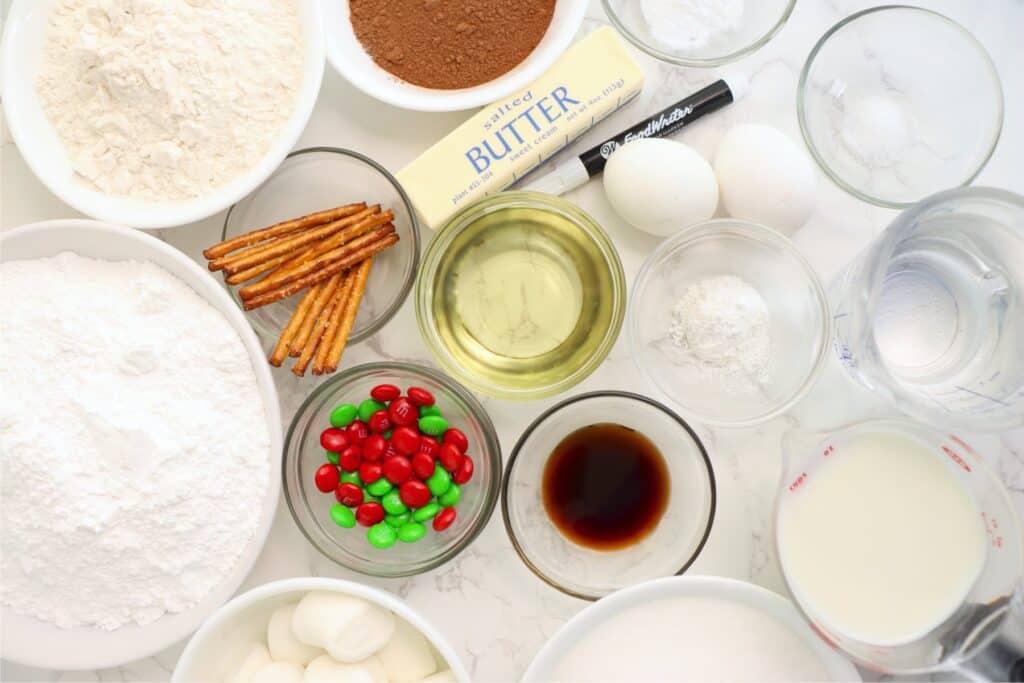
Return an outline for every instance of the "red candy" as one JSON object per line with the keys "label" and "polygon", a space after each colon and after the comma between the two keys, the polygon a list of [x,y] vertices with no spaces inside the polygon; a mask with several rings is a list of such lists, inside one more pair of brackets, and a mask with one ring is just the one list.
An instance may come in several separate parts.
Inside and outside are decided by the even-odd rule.
{"label": "red candy", "polygon": [[452,473],[452,480],[456,483],[460,485],[467,483],[472,478],[474,470],[474,466],[473,462],[469,456],[463,456],[459,468]]}
{"label": "red candy", "polygon": [[359,469],[359,476],[361,481],[365,484],[370,484],[380,479],[383,475],[383,469],[380,463],[374,462],[363,462]]}
{"label": "red candy", "polygon": [[409,480],[402,484],[399,490],[400,498],[404,504],[412,508],[418,508],[423,506],[430,502],[432,495],[426,484],[418,480]]}
{"label": "red candy", "polygon": [[462,431],[456,428],[449,428],[444,434],[442,439],[443,443],[455,446],[460,452],[465,453],[468,448],[468,439]]}
{"label": "red candy", "polygon": [[435,397],[427,390],[420,387],[410,387],[407,392],[407,395],[410,401],[417,406],[432,406],[435,402]]}
{"label": "red candy", "polygon": [[440,444],[434,436],[425,435],[421,435],[418,451],[431,457],[432,459],[438,457],[440,450]]}
{"label": "red candy", "polygon": [[419,415],[417,407],[407,397],[399,397],[390,403],[388,409],[388,413],[392,423],[398,426],[410,426],[418,422]]}
{"label": "red candy", "polygon": [[363,444],[363,458],[368,461],[375,462],[381,460],[385,453],[389,445],[387,440],[381,434],[371,434]]}
{"label": "red candy", "polygon": [[433,529],[436,531],[442,531],[450,527],[455,520],[456,516],[456,509],[453,507],[447,507],[435,516],[432,523]]}
{"label": "red candy", "polygon": [[338,485],[335,491],[335,495],[338,501],[342,504],[349,507],[355,507],[361,505],[364,499],[364,495],[362,489],[354,483],[343,483]]}
{"label": "red candy", "polygon": [[382,402],[388,402],[398,398],[401,394],[400,388],[397,386],[389,384],[382,384],[374,387],[370,392],[371,397],[376,400]]}
{"label": "red candy", "polygon": [[435,465],[434,459],[431,455],[426,453],[421,450],[414,455],[411,463],[414,474],[421,479],[426,479],[433,475],[436,466]]}
{"label": "red candy", "polygon": [[316,487],[322,492],[327,493],[335,489],[338,485],[340,476],[337,467],[329,463],[320,466],[316,471],[314,479]]}
{"label": "red candy", "polygon": [[394,429],[391,439],[391,443],[397,452],[406,455],[411,455],[417,452],[420,446],[420,434],[415,428],[408,426],[402,426]]}
{"label": "red candy", "polygon": [[350,441],[360,443],[368,437],[370,433],[368,426],[363,422],[357,419],[344,429]]}
{"label": "red candy", "polygon": [[408,480],[411,476],[413,471],[409,459],[400,455],[387,457],[382,464],[384,477],[393,484],[398,485],[402,484]]}
{"label": "red candy", "polygon": [[364,526],[369,527],[379,523],[384,520],[385,512],[381,504],[376,502],[367,502],[358,506],[355,513],[358,523]]}
{"label": "red candy", "polygon": [[352,445],[347,447],[339,454],[338,461],[339,466],[347,472],[354,472],[359,469],[362,459],[362,452],[358,445]]}
{"label": "red candy", "polygon": [[320,443],[322,447],[331,452],[341,452],[349,442],[349,438],[344,430],[332,427],[324,430],[320,436]]}
{"label": "red candy", "polygon": [[464,456],[456,447],[451,444],[445,444],[440,447],[439,458],[442,467],[450,472],[456,472],[460,467]]}
{"label": "red candy", "polygon": [[378,433],[382,433],[390,430],[393,426],[391,422],[386,409],[382,409],[373,413],[370,417],[367,424],[371,432]]}

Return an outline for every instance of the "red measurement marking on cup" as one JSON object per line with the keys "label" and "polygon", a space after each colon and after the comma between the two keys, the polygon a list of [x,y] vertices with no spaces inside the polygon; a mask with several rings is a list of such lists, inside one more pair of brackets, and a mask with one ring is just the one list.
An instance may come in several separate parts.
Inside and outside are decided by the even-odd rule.
{"label": "red measurement marking on cup", "polygon": [[976,461],[980,461],[981,459],[977,452],[972,447],[957,436],[955,435],[949,435],[949,438]]}
{"label": "red measurement marking on cup", "polygon": [[952,460],[968,473],[972,472],[970,465],[958,454],[946,445],[942,445],[941,448],[947,455]]}
{"label": "red measurement marking on cup", "polygon": [[992,547],[999,549],[1004,548],[1004,538],[999,531],[999,523],[995,518],[991,518],[984,512],[981,513],[987,535],[989,536]]}
{"label": "red measurement marking on cup", "polygon": [[802,472],[789,486],[789,491],[795,491],[799,487],[807,480],[808,476],[806,472]]}
{"label": "red measurement marking on cup", "polygon": [[829,444],[822,452],[822,457],[828,457],[833,454],[835,450],[833,445]]}

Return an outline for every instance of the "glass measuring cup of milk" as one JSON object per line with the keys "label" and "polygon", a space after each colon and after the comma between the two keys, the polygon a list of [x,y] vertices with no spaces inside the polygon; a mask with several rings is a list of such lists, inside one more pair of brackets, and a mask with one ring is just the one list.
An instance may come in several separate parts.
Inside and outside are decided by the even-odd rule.
{"label": "glass measuring cup of milk", "polygon": [[844,366],[863,384],[895,404],[902,411],[934,425],[981,431],[1004,429],[1024,424],[1024,197],[1003,190],[969,187],[935,194],[900,214],[833,284],[829,292],[834,320],[834,348]]}
{"label": "glass measuring cup of milk", "polygon": [[869,420],[820,434],[790,433],[784,441],[784,466],[776,509],[776,542],[783,576],[800,609],[822,637],[858,663],[883,672],[904,674],[956,669],[982,680],[1023,680],[1024,671],[1024,540],[1007,490],[977,452],[964,439],[909,420]]}

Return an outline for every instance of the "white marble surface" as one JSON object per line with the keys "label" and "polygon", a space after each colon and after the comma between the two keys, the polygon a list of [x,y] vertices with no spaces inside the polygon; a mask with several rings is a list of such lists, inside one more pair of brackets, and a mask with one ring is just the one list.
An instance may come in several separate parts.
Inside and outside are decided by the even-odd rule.
{"label": "white marble surface", "polygon": [[[544,640],[587,603],[563,595],[541,582],[520,562],[507,539],[497,510],[482,536],[456,560],[427,574],[404,580],[373,580],[342,570],[317,553],[298,532],[282,503],[265,549],[243,589],[286,576],[315,575],[355,578],[398,593],[446,633],[477,681],[516,681]],[[822,426],[854,415],[853,403],[871,411],[870,401],[838,375],[827,373],[811,395],[791,413],[757,428],[738,431],[712,430],[696,425],[711,452],[719,483],[720,507],[709,544],[690,572],[738,577],[784,593],[769,523],[781,459],[780,436],[793,425]],[[801,0],[788,24],[770,44],[752,56],[728,68],[751,74],[751,90],[744,100],[686,129],[679,137],[709,157],[723,132],[736,121],[773,123],[799,140],[795,111],[795,88],[802,61],[818,36],[838,19],[871,3],[849,0]],[[328,68],[319,104],[299,146],[322,144],[356,148],[396,170],[465,118],[466,114],[416,114],[381,105],[355,90]],[[999,68],[1006,97],[1006,123],[998,149],[977,182],[1024,192],[1024,51],[1020,39],[1024,8],[1022,0],[989,0],[981,4],[962,0],[927,3],[964,23],[986,45]],[[895,216],[894,212],[865,205],[822,179],[816,212],[793,238],[826,281]],[[4,229],[38,220],[77,215],[36,182],[6,134],[4,138],[0,216]],[[715,79],[714,71],[670,67],[642,57],[649,78],[639,102],[600,125],[599,131],[612,132]],[[3,680],[120,681],[167,680],[184,643],[149,658],[109,670],[60,673],[6,663]],[[391,323],[374,338],[345,352],[350,364],[385,358],[432,363],[418,333],[410,300]],[[591,183],[567,196],[601,221],[615,240],[630,280],[657,241],[620,223],[606,202],[599,183]],[[1000,436],[989,435],[978,440],[1010,487],[1019,511],[1024,515],[1024,430]],[[639,381],[623,335],[602,368],[569,394],[598,389],[624,389],[656,395],[655,388]],[[497,427],[506,456],[529,421],[560,398],[518,404],[485,400]],[[223,215],[159,234],[198,260],[200,247],[216,241]],[[298,380],[285,370],[277,374],[285,422],[317,380]],[[595,0],[585,30],[605,20]],[[578,145],[587,147],[597,136],[593,132]]]}

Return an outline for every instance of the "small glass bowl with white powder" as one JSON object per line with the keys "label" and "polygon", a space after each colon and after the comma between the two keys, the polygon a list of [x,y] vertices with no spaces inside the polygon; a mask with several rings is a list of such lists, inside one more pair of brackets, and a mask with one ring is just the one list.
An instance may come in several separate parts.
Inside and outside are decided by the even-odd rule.
{"label": "small glass bowl with white powder", "polygon": [[776,35],[792,13],[796,0],[601,0],[611,23],[635,46],[660,60],[674,64],[693,67],[712,67],[732,62],[758,50]]}
{"label": "small glass bowl with white powder", "polygon": [[731,219],[717,219],[691,226],[662,243],[646,260],[636,278],[626,322],[632,354],[642,373],[683,411],[711,425],[733,427],[757,424],[783,413],[808,391],[825,362],[830,323],[826,296],[818,277],[790,240],[765,226]]}

